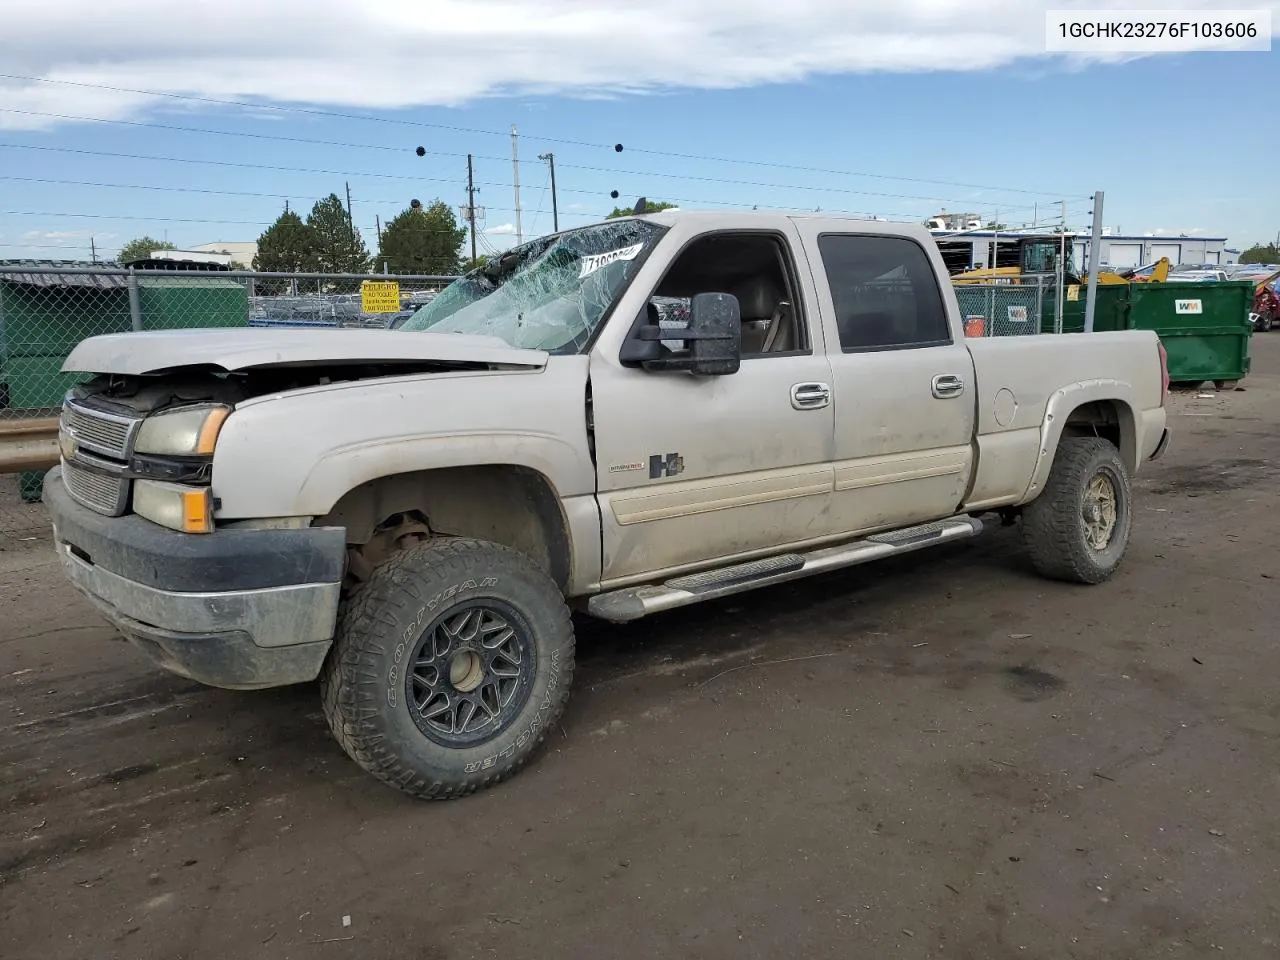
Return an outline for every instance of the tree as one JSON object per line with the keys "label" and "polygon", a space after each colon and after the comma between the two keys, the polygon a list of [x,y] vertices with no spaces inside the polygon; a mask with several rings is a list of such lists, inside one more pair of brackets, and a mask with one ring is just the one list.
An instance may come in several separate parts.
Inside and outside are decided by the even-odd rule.
{"label": "tree", "polygon": [[253,261],[253,269],[265,272],[301,272],[306,270],[312,261],[314,244],[312,231],[296,212],[286,210],[259,237],[257,243],[258,249]]}
{"label": "tree", "polygon": [[1008,228],[1007,224],[999,223],[994,220],[986,222],[984,229],[989,230],[1007,230]]}
{"label": "tree", "polygon": [[[646,200],[646,212],[651,213],[675,208],[676,204],[657,201]],[[605,219],[611,219],[632,216],[634,213],[634,207],[626,209],[615,207],[612,212],[607,215]]]}
{"label": "tree", "polygon": [[1256,244],[1246,250],[1240,255],[1239,262],[1243,264],[1273,264],[1280,263],[1280,248],[1274,243]]}
{"label": "tree", "polygon": [[118,261],[124,264],[150,258],[153,251],[162,250],[173,250],[177,248],[169,241],[158,241],[146,235],[126,243],[121,249],[118,256]]}
{"label": "tree", "polygon": [[468,259],[459,266],[459,272],[465,274],[486,265],[489,257],[485,254],[481,254],[473,259]]}
{"label": "tree", "polygon": [[466,236],[466,228],[459,226],[450,206],[437,199],[427,206],[411,206],[389,221],[383,231],[379,246],[378,265],[390,273],[441,275],[452,275],[458,271],[461,247]]}
{"label": "tree", "polygon": [[307,218],[306,225],[310,233],[312,242],[308,266],[316,272],[333,273],[364,273],[368,271],[370,260],[368,251],[360,234],[354,227],[346,209],[337,195],[333,193],[316,203]]}

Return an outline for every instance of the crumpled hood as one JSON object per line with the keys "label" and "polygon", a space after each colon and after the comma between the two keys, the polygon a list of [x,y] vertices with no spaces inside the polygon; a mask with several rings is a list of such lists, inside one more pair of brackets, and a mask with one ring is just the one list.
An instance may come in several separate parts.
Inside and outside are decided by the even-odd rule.
{"label": "crumpled hood", "polygon": [[123,333],[86,338],[73,349],[61,368],[65,372],[129,375],[151,374],[184,367],[213,366],[229,372],[255,368],[357,363],[472,363],[531,368],[545,366],[548,356],[545,352],[513,348],[497,338],[456,334],[357,329],[315,330],[298,329],[227,328]]}

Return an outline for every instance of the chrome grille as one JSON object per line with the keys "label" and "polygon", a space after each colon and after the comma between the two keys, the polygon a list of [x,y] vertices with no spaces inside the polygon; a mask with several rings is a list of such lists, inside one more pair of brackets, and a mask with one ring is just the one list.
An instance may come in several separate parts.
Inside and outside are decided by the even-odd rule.
{"label": "chrome grille", "polygon": [[140,420],[135,418],[125,418],[90,409],[67,401],[63,407],[60,425],[63,432],[69,434],[77,445],[111,458],[123,461],[127,458],[133,435]]}
{"label": "chrome grille", "polygon": [[127,502],[129,481],[122,477],[114,477],[85,469],[74,462],[63,461],[62,466],[63,481],[70,495],[78,502],[92,510],[111,516],[117,516],[123,513]]}

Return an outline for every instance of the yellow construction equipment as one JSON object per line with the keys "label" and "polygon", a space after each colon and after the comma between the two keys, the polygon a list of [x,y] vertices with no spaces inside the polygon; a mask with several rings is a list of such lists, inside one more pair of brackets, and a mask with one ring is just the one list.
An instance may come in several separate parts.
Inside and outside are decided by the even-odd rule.
{"label": "yellow construction equipment", "polygon": [[[1063,244],[1063,238],[1057,234],[1018,238],[1019,265],[999,267],[970,269],[953,275],[952,282],[958,284],[1019,283],[1024,275],[1042,277],[1055,275],[1057,263]],[[1151,269],[1149,273],[1138,274],[1135,270],[1113,271],[1104,270],[1099,272],[1098,279],[1099,284],[1118,284],[1166,281],[1172,265],[1168,259],[1162,257]],[[1088,283],[1088,275],[1077,273],[1072,262],[1070,237],[1068,238],[1064,282],[1069,285]]]}

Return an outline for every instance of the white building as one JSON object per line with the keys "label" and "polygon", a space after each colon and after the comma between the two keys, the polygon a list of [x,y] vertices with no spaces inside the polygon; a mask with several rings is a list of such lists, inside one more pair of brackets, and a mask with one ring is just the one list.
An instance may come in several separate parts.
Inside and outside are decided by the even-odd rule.
{"label": "white building", "polygon": [[[1172,265],[1228,265],[1238,262],[1239,250],[1226,248],[1226,237],[1143,235],[1127,235],[1104,229],[1101,245],[1101,265],[1113,271],[1149,265],[1166,256]],[[1023,236],[1051,236],[1053,227],[1037,229],[1021,228],[997,233],[993,231],[976,231],[930,230],[942,248],[948,267],[953,273],[966,269],[991,266],[992,243],[999,243],[999,267],[1018,265],[1017,240]],[[1068,239],[1076,268],[1087,270],[1090,239],[1088,233],[1068,232]]]}
{"label": "white building", "polygon": [[195,249],[167,249],[150,251],[150,259],[157,261],[173,261],[212,264],[229,268],[233,258],[230,254],[217,253]]}
{"label": "white building", "polygon": [[193,246],[189,248],[191,252],[208,253],[230,253],[230,259],[251,268],[253,260],[257,253],[257,243],[252,241],[219,241]]}
{"label": "white building", "polygon": [[[1172,265],[1224,265],[1237,263],[1239,251],[1226,249],[1226,237],[1143,235],[1126,235],[1105,230],[1101,242],[1101,264],[1114,270],[1147,265],[1167,257]],[[1082,266],[1088,264],[1090,237],[1077,235],[1074,239],[1075,262]]]}

